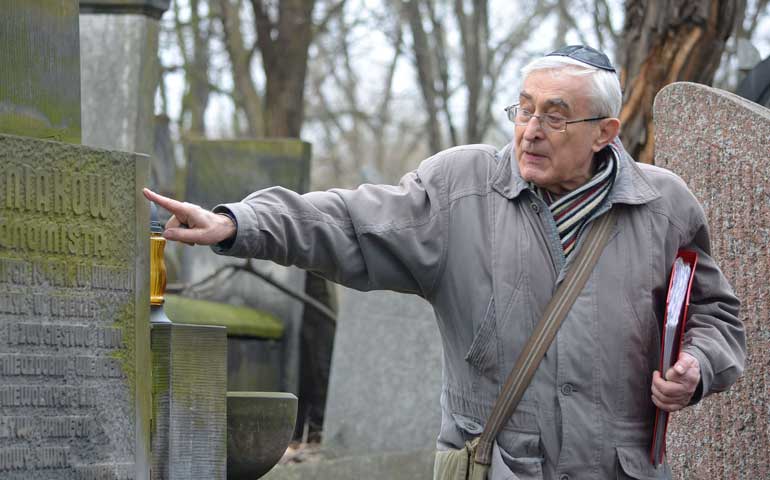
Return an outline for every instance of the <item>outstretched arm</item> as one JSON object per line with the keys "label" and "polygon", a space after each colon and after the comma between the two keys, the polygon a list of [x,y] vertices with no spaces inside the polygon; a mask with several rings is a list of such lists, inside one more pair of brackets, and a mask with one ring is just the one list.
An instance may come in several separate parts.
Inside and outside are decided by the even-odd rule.
{"label": "outstretched arm", "polygon": [[232,219],[226,215],[213,213],[198,206],[190,203],[178,201],[158,194],[146,188],[142,193],[149,200],[164,208],[173,214],[167,223],[163,236],[168,240],[179,241],[191,245],[213,245],[232,238],[236,232],[236,227]]}

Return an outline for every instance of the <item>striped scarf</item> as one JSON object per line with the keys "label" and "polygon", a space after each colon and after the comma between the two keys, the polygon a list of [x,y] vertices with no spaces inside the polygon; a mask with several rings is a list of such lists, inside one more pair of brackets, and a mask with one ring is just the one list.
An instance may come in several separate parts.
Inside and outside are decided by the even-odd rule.
{"label": "striped scarf", "polygon": [[618,160],[616,152],[610,147],[592,179],[582,186],[560,197],[555,196],[546,190],[530,184],[535,193],[547,203],[554,218],[561,241],[565,257],[569,258],[572,253],[585,224],[592,214],[597,210],[608,195],[614,182],[618,168]]}

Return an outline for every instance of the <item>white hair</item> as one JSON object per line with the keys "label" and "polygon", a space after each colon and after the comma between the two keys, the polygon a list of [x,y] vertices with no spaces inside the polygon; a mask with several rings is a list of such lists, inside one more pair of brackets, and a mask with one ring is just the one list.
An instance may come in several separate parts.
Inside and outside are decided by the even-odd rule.
{"label": "white hair", "polygon": [[600,116],[619,117],[622,103],[622,94],[619,79],[616,73],[594,67],[568,57],[560,56],[546,56],[534,60],[522,68],[521,73],[524,82],[530,73],[541,70],[557,70],[571,76],[590,76],[590,88],[589,95],[592,101],[593,114]]}

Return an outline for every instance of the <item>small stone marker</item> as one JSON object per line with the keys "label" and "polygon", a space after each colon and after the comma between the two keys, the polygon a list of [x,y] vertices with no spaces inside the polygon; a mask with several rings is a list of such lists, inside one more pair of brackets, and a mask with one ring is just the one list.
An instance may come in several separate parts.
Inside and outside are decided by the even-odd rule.
{"label": "small stone marker", "polygon": [[741,319],[745,322],[748,354],[744,376],[729,391],[709,397],[696,406],[672,415],[667,448],[675,478],[770,478],[770,380],[767,366],[770,359],[769,286],[767,280],[770,275],[770,176],[770,110],[726,92],[693,83],[677,83],[664,88],[656,97],[654,110],[655,122],[656,163],[680,175],[703,205],[711,227],[712,253],[742,302]]}
{"label": "small stone marker", "polygon": [[7,480],[67,479],[145,479],[149,478],[150,412],[149,368],[148,205],[139,192],[147,180],[148,158],[29,138],[0,135],[0,478]]}

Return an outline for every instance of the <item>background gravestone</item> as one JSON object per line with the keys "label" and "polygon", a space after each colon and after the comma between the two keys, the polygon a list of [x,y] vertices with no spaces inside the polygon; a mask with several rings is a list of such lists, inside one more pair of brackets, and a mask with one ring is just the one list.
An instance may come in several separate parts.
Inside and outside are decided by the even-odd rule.
{"label": "background gravestone", "polygon": [[741,318],[745,322],[749,354],[744,375],[729,391],[709,397],[694,407],[673,415],[668,442],[669,457],[676,478],[770,478],[770,368],[770,326],[768,322],[770,290],[767,280],[770,275],[770,188],[770,110],[726,92],[691,83],[677,83],[664,88],[656,98],[654,110],[655,120],[656,163],[682,176],[705,209],[711,229],[712,253],[742,301]]}
{"label": "background gravestone", "polygon": [[442,347],[433,311],[427,302],[416,296],[383,291],[369,292],[341,289],[339,317],[334,349],[324,429],[323,447],[341,454],[410,451],[421,449],[434,449],[440,426],[441,411],[439,402],[442,370]]}
{"label": "background gravestone", "polygon": [[[265,139],[261,140],[189,140],[185,145],[187,164],[185,200],[209,209],[220,203],[237,202],[256,190],[277,185],[302,193],[308,191],[311,148],[309,143],[291,139]],[[239,272],[223,281],[218,281],[216,287],[194,295],[198,298],[236,305],[241,305],[268,312],[284,322],[283,351],[284,382],[281,389],[298,394],[299,347],[299,333],[302,319],[303,305],[263,280],[245,272]],[[243,265],[246,260],[215,255],[208,247],[181,248],[177,270],[181,272],[176,281],[193,284],[201,281],[219,269],[228,265]],[[257,269],[297,292],[305,292],[305,272],[293,267],[284,267],[271,262],[254,260]]]}
{"label": "background gravestone", "polygon": [[159,17],[169,6],[170,0],[80,0],[80,7],[80,78],[82,94],[83,144],[97,147],[151,154],[154,149],[154,105],[155,91],[160,73],[158,55]]}
{"label": "background gravestone", "polygon": [[0,135],[0,478],[7,480],[149,478],[150,436],[149,333],[148,205],[139,192],[147,180],[148,160],[144,157],[28,138]]}
{"label": "background gravestone", "polygon": [[0,132],[77,143],[81,141],[78,16],[78,0],[0,0],[0,106]]}

